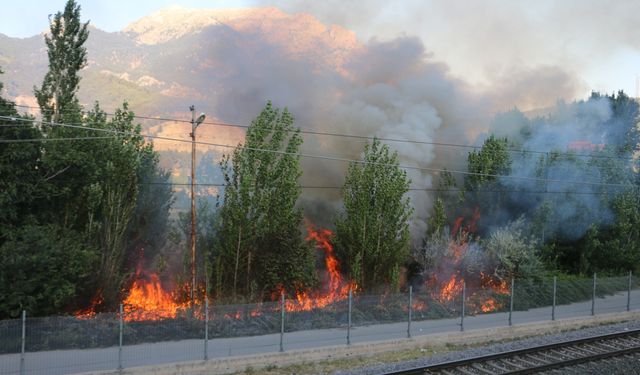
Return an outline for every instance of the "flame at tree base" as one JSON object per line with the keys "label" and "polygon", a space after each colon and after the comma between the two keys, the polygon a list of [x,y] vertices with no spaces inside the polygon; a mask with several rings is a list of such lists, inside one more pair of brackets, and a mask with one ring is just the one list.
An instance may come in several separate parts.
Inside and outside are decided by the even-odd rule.
{"label": "flame at tree base", "polygon": [[356,291],[357,285],[353,282],[348,282],[343,279],[339,271],[340,264],[334,253],[334,249],[331,243],[331,238],[333,234],[330,230],[326,229],[315,230],[310,224],[307,224],[308,235],[306,241],[315,241],[317,248],[323,250],[325,259],[326,275],[326,285],[322,290],[314,292],[308,291],[297,291],[294,298],[285,301],[285,307],[287,312],[304,311],[308,311],[314,309],[323,308],[334,303],[347,299],[350,291]]}
{"label": "flame at tree base", "polygon": [[139,272],[131,288],[127,297],[123,302],[125,315],[125,320],[129,321],[152,320],[157,320],[175,318],[178,316],[179,311],[188,309],[188,303],[184,303],[180,304],[175,302],[175,296],[168,292],[164,289],[157,274],[153,273],[147,274],[143,272]]}
{"label": "flame at tree base", "polygon": [[[465,269],[464,259],[469,250],[471,233],[475,232],[477,228],[477,222],[480,218],[480,212],[476,207],[468,224],[463,226],[464,218],[459,216],[454,222],[446,253],[441,266],[426,282],[427,288],[431,290],[431,298],[443,304],[460,303],[463,288],[467,288],[467,299],[464,303],[470,306],[470,313],[481,312],[485,313],[499,310],[504,305],[492,296],[509,295],[511,292],[507,282],[481,272],[475,273],[461,272]],[[440,278],[447,281],[442,282]]]}

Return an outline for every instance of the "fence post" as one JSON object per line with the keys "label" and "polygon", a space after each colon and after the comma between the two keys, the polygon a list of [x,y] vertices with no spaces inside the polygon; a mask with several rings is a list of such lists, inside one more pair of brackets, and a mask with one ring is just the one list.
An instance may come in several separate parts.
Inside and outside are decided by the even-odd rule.
{"label": "fence post", "polygon": [[466,284],[463,280],[462,289],[462,300],[461,319],[461,324],[460,322],[461,328],[461,332],[464,331],[464,323],[465,309],[466,289]]}
{"label": "fence post", "polygon": [[121,303],[119,306],[119,339],[118,360],[118,370],[122,370],[123,369],[122,360],[122,356],[123,334],[123,306]]}
{"label": "fence post", "polygon": [[280,306],[281,310],[281,322],[280,343],[280,352],[284,352],[283,344],[285,316],[285,295],[284,290],[281,294]]}
{"label": "fence post", "polygon": [[515,279],[513,276],[511,280],[510,300],[510,307],[508,319],[508,325],[511,326],[512,326],[512,318],[514,299],[514,287]]}
{"label": "fence post", "polygon": [[209,310],[208,295],[205,294],[205,322],[204,343],[204,360],[207,361],[208,359],[208,330]]}
{"label": "fence post", "polygon": [[412,311],[412,286],[409,286],[409,290],[408,309],[408,317],[407,336],[409,338],[411,338],[411,331]]}
{"label": "fence post", "polygon": [[24,375],[25,373],[25,354],[26,332],[26,312],[24,309],[22,312],[22,321],[21,342],[21,346],[20,367],[20,375]]}
{"label": "fence post", "polygon": [[594,316],[595,314],[595,307],[596,289],[596,279],[597,277],[595,272],[593,275],[593,283],[592,298],[591,315]]}
{"label": "fence post", "polygon": [[350,345],[350,333],[352,314],[352,288],[349,288],[348,299],[348,317],[347,336],[347,345]]}
{"label": "fence post", "polygon": [[632,282],[632,271],[629,271],[628,284],[627,303],[627,308],[626,306],[627,311],[630,311],[631,292]]}
{"label": "fence post", "polygon": [[557,283],[557,276],[554,276],[553,279],[553,289],[552,308],[552,321],[555,321],[555,313],[556,303]]}

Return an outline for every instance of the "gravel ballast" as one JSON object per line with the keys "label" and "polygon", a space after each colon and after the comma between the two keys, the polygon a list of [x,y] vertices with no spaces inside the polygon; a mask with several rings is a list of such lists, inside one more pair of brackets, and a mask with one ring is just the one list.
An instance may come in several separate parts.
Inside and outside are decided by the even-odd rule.
{"label": "gravel ballast", "polygon": [[[572,340],[633,329],[640,329],[640,321],[635,320],[626,322],[606,325],[553,334],[539,336],[518,340],[499,343],[457,351],[448,352],[414,360],[396,363],[384,364],[353,370],[336,372],[335,374],[348,375],[380,374],[395,371],[462,359],[502,352],[549,344],[557,342]],[[637,373],[640,368],[639,356],[630,356],[624,360],[610,361],[589,365],[580,369],[584,373],[600,373],[607,372],[611,374],[624,373]],[[623,372],[631,369],[636,371]]]}

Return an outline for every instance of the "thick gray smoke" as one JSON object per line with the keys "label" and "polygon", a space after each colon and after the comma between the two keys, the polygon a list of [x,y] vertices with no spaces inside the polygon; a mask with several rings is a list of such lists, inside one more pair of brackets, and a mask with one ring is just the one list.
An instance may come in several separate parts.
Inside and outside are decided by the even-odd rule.
{"label": "thick gray smoke", "polygon": [[[312,59],[301,58],[283,59],[285,52],[282,48],[264,40],[256,41],[259,36],[251,35],[251,47],[260,46],[258,50],[245,48],[247,35],[228,34],[223,43],[215,43],[212,54],[225,56],[223,69],[233,73],[222,77],[218,84],[222,91],[218,96],[217,105],[218,114],[224,121],[247,122],[262,108],[266,99],[272,100],[277,107],[286,106],[297,117],[297,125],[306,130],[413,141],[470,143],[475,132],[468,130],[481,128],[488,123],[488,111],[486,103],[471,94],[465,84],[449,76],[445,65],[432,61],[419,38],[403,37],[384,42],[374,40],[354,50],[340,70],[318,64]],[[355,159],[360,159],[366,140],[350,138],[305,135],[304,153]],[[447,156],[449,169],[453,169],[451,155],[464,157],[459,151],[442,148],[435,149],[431,144],[405,142],[387,142],[391,149],[399,153],[400,164],[432,169],[439,153]],[[339,187],[343,184],[347,163],[303,157],[303,185]],[[303,194],[303,206],[309,206],[308,214],[334,212],[339,201],[339,189],[306,189]],[[431,208],[432,192],[413,190],[410,196],[416,212],[411,231],[416,239],[422,235],[426,227],[425,221]],[[407,172],[415,189],[430,189],[433,184],[433,172],[412,169]],[[319,202],[330,205],[331,209],[314,207]],[[323,222],[332,218],[312,218]]]}
{"label": "thick gray smoke", "polygon": [[[278,107],[287,107],[297,119],[296,125],[305,130],[405,140],[410,142],[384,142],[399,154],[401,164],[418,167],[424,170],[409,169],[408,174],[412,181],[410,195],[415,211],[412,227],[413,238],[418,241],[424,232],[432,204],[434,184],[439,174],[433,170],[444,168],[453,171],[465,171],[469,149],[438,145],[433,143],[481,144],[483,134],[487,132],[495,108],[512,108],[515,102],[533,106],[560,98],[572,98],[581,82],[565,70],[549,65],[506,67],[492,73],[493,77],[508,77],[488,90],[480,91],[452,75],[448,66],[428,51],[419,37],[401,36],[384,40],[372,39],[365,43],[350,41],[347,32],[339,28],[325,29],[336,41],[305,40],[299,29],[291,28],[290,43],[273,37],[274,25],[243,29],[221,23],[175,42],[198,47],[202,63],[195,63],[187,69],[201,70],[208,78],[190,83],[214,99],[214,116],[226,122],[248,124],[269,99]],[[566,150],[570,142],[582,140],[600,145],[597,132],[588,132],[611,115],[603,105],[589,102],[576,113],[573,105],[559,111],[548,123],[532,123],[520,114],[510,119],[505,115],[496,119],[493,129],[499,135],[506,135],[523,148],[538,150]],[[302,157],[304,191],[301,204],[312,219],[320,224],[330,224],[340,204],[339,187],[343,184],[347,162]],[[303,153],[350,159],[360,159],[366,140],[306,134]],[[585,198],[561,211],[560,218],[570,218],[573,210],[602,211],[594,198],[595,194],[582,194]],[[580,179],[586,175],[556,161],[548,171],[551,181],[555,175]],[[535,175],[537,159],[514,159],[514,171],[525,176]],[[286,22],[302,15],[291,16],[280,13],[275,29],[289,27]],[[511,179],[503,182],[515,190],[524,188],[525,179]],[[517,211],[507,206],[498,218],[511,218]],[[522,199],[522,205],[538,205],[540,200]],[[306,18],[309,28],[319,28],[317,20]],[[525,128],[531,133],[525,139],[520,132]],[[503,225],[505,220],[497,220],[497,224]],[[313,42],[313,49],[304,44]],[[211,102],[202,104],[210,108]],[[544,186],[549,190],[557,186]]]}

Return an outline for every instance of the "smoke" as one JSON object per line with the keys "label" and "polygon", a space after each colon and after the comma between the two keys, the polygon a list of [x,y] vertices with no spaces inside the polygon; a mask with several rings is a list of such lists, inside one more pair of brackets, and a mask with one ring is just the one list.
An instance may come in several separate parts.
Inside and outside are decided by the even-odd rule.
{"label": "smoke", "polygon": [[[438,60],[446,62],[451,68],[452,74],[474,84],[483,92],[490,95],[498,87],[519,78],[513,74],[532,72],[551,67],[562,70],[569,80],[558,83],[558,87],[575,83],[569,92],[556,92],[568,101],[587,95],[590,87],[600,89],[605,73],[602,67],[607,66],[625,71],[620,77],[607,76],[608,85],[603,88],[608,91],[622,89],[633,93],[633,76],[639,72],[629,63],[629,56],[636,60],[639,50],[640,28],[635,15],[640,13],[640,3],[630,0],[611,3],[594,0],[540,1],[531,4],[518,1],[491,0],[480,2],[456,2],[437,0],[410,0],[399,2],[376,0],[348,1],[316,1],[266,0],[259,3],[273,4],[290,13],[311,13],[326,24],[337,24],[352,30],[364,41],[375,37],[389,40],[406,33],[420,37]],[[549,93],[540,92],[535,102],[544,106],[551,106],[558,96],[548,97]],[[526,106],[527,102],[510,101],[501,104],[504,110],[509,103],[525,110],[536,108]],[[612,87],[611,80],[617,80]]]}
{"label": "smoke", "polygon": [[[224,56],[217,69],[226,73],[217,77],[216,113],[223,121],[247,123],[260,111],[267,99],[272,100],[275,106],[288,108],[296,118],[296,125],[305,130],[395,139],[408,142],[387,142],[392,151],[398,151],[400,164],[432,169],[436,159],[436,151],[430,142],[455,141],[468,144],[475,133],[469,129],[487,127],[489,116],[487,102],[476,95],[461,81],[450,76],[446,65],[432,60],[421,41],[415,37],[402,37],[387,41],[372,40],[366,44],[354,47],[343,65],[335,68],[303,56],[291,57],[291,52],[261,35],[225,31],[224,39],[218,30],[213,30],[202,37],[209,43],[210,58]],[[366,139],[304,135],[303,153],[338,157],[348,159],[361,159]],[[303,176],[301,182],[303,186],[342,186],[348,164],[343,162],[302,157]],[[339,189],[305,189],[301,204],[310,216],[320,213],[335,212],[339,207]],[[432,198],[430,192],[411,190],[410,197],[416,213],[411,228],[414,239],[420,238],[424,232]],[[413,188],[428,189],[434,185],[432,172],[412,169],[407,171]],[[329,218],[313,217],[314,220],[327,222]],[[416,140],[429,143],[411,143]]]}
{"label": "smoke", "polygon": [[[560,100],[573,98],[583,87],[583,81],[572,71],[539,59],[523,64],[501,59],[501,51],[495,50],[506,37],[509,47],[518,52],[535,37],[527,33],[521,41],[512,34],[499,37],[485,29],[479,31],[485,42],[469,46],[478,53],[466,62],[477,62],[488,84],[472,84],[453,73],[451,64],[443,62],[442,56],[428,50],[423,37],[402,35],[358,41],[350,32],[337,26],[327,27],[308,15],[289,15],[270,8],[256,26],[238,25],[232,20],[218,23],[197,34],[189,35],[170,43],[197,46],[196,58],[181,70],[199,72],[198,78],[189,80],[204,97],[212,98],[214,116],[226,122],[248,124],[270,99],[278,107],[287,107],[296,117],[296,125],[304,130],[395,139],[408,142],[385,141],[398,154],[401,164],[419,167],[408,171],[412,189],[410,196],[415,212],[411,227],[412,238],[419,240],[424,233],[427,219],[432,208],[433,187],[438,175],[432,169],[466,170],[467,149],[436,145],[438,143],[480,144],[490,128],[491,117],[495,110],[521,105],[526,108],[548,106]],[[596,144],[603,143],[598,137],[609,137],[594,130],[612,115],[604,104],[590,102],[580,107],[568,106],[547,123],[533,123],[517,111],[497,117],[490,131],[506,135],[524,148],[540,150],[565,150],[571,141],[583,140]],[[304,193],[300,204],[315,222],[332,222],[331,214],[340,210],[340,190],[348,164],[339,161],[302,157]],[[302,153],[360,160],[366,140],[360,139],[305,134]],[[588,193],[581,200],[564,208],[558,204],[559,218],[571,218],[585,206],[591,212],[606,213]],[[522,199],[520,204],[514,195],[511,205],[495,215],[498,225],[516,214],[511,208],[526,205],[535,208],[542,203],[539,199]],[[556,162],[548,169],[549,179],[571,176],[578,180],[584,175],[561,162]],[[537,159],[516,159],[512,170],[523,176],[536,176]],[[509,27],[518,27],[508,16],[511,5],[486,17],[492,20],[504,20]],[[523,189],[526,179],[511,178],[502,182],[507,186]],[[361,6],[349,2],[347,7],[356,7],[349,14],[367,18],[375,13],[358,12]],[[446,12],[450,16],[453,9],[438,3],[430,15]],[[318,15],[325,6],[315,3],[309,10]],[[338,14],[322,16],[327,20]],[[391,8],[382,7],[383,14]],[[462,48],[454,43],[453,50]],[[515,19],[524,16],[516,12]]]}
{"label": "smoke", "polygon": [[511,153],[512,162],[511,175],[500,179],[499,183],[507,192],[500,212],[487,218],[486,226],[497,227],[515,219],[523,213],[529,214],[529,219],[534,221],[544,216],[546,223],[542,236],[557,236],[563,239],[574,240],[582,237],[591,226],[610,224],[614,217],[609,201],[622,189],[603,185],[608,183],[621,184],[630,183],[623,174],[630,170],[631,153],[621,155],[617,150],[628,143],[627,137],[632,123],[623,117],[614,115],[610,98],[596,96],[588,100],[567,104],[560,102],[547,117],[529,120],[516,110],[497,116],[491,132],[499,136],[506,136],[517,148],[534,152]]}

